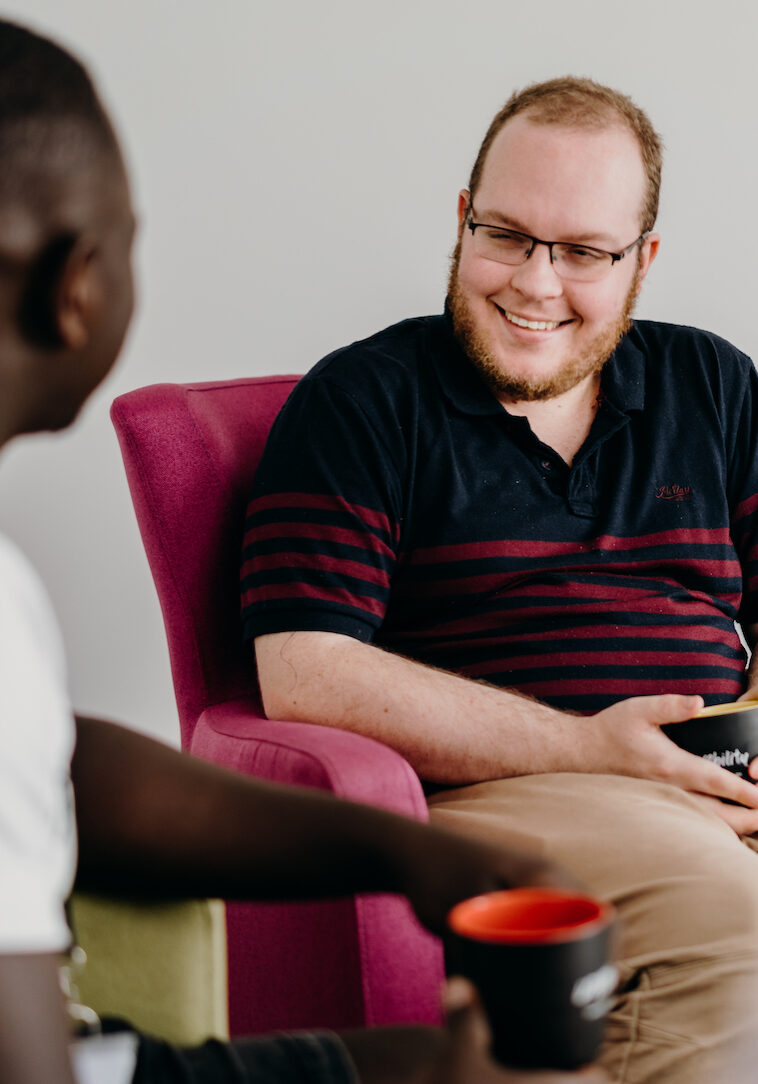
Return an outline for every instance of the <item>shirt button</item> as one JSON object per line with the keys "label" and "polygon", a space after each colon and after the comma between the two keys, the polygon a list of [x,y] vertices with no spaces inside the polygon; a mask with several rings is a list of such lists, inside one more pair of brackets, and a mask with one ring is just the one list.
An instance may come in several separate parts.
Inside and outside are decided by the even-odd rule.
{"label": "shirt button", "polygon": [[552,470],[552,464],[550,460],[546,459],[542,461],[541,466],[547,471]]}

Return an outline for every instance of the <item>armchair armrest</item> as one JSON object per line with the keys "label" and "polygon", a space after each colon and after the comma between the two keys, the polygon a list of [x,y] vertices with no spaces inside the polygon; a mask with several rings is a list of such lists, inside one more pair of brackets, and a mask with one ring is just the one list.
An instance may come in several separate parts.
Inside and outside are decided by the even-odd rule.
{"label": "armchair armrest", "polygon": [[[441,943],[420,926],[406,899],[388,893],[314,902],[226,904],[230,1031],[232,1035],[283,1028],[323,1026],[334,1028],[411,1022],[440,1023],[439,989],[444,975]],[[428,814],[420,781],[404,758],[380,742],[335,728],[263,718],[255,699],[242,698],[207,707],[197,721],[190,748],[193,753],[227,768],[270,781],[321,788],[340,796],[426,821]],[[251,997],[251,976],[266,976],[263,982]]]}
{"label": "armchair armrest", "polygon": [[193,753],[246,774],[269,780],[324,789],[340,796],[426,821],[428,812],[420,780],[406,760],[391,748],[373,739],[339,729],[307,723],[265,719],[253,699],[238,699],[215,705],[205,710],[198,719],[190,748]]}

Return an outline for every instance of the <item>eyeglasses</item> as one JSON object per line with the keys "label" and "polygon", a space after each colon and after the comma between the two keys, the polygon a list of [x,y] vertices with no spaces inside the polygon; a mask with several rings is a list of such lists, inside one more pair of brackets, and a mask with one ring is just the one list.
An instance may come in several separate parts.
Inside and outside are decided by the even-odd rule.
{"label": "eyeglasses", "polygon": [[469,204],[469,220],[466,226],[472,233],[476,253],[483,258],[511,266],[521,265],[529,259],[537,245],[543,245],[548,248],[552,265],[559,276],[569,281],[594,282],[603,279],[614,265],[645,240],[650,231],[646,231],[620,252],[612,252],[571,242],[550,242],[513,230],[473,221],[473,206]]}

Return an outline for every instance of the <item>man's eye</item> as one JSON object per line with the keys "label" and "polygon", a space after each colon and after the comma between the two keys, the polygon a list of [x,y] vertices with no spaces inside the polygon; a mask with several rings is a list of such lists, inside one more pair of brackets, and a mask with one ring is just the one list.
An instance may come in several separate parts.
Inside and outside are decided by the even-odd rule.
{"label": "man's eye", "polygon": [[593,249],[580,246],[567,246],[563,251],[565,257],[575,262],[586,263],[601,262],[606,258],[605,254]]}
{"label": "man's eye", "polygon": [[525,240],[521,235],[498,229],[490,229],[485,231],[485,236],[487,240],[506,247],[516,247],[525,245]]}

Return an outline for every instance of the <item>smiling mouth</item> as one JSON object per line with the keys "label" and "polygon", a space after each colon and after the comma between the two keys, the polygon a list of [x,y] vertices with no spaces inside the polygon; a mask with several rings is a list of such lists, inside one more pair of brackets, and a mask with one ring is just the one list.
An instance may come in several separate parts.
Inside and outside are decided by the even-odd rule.
{"label": "smiling mouth", "polygon": [[538,331],[552,331],[565,324],[572,322],[569,320],[561,321],[531,320],[524,318],[503,309],[498,306],[499,310],[507,321],[521,328]]}

